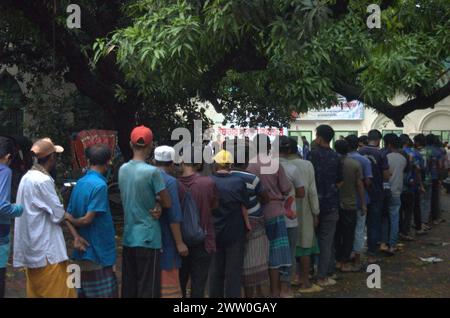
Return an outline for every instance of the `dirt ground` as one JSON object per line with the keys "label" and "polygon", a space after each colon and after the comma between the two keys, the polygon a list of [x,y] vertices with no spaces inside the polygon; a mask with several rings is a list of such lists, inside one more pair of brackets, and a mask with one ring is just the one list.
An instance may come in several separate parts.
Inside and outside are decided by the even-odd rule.
{"label": "dirt ground", "polygon": [[[443,217],[447,222],[434,227],[428,235],[418,237],[416,241],[404,243],[404,250],[393,257],[386,257],[380,262],[381,276],[381,289],[368,289],[366,281],[370,274],[365,272],[344,274],[338,274],[337,285],[327,288],[321,293],[306,295],[296,295],[300,297],[312,297],[316,298],[327,297],[339,298],[344,297],[366,298],[371,297],[415,297],[419,298],[428,297],[450,298],[450,195],[442,193],[442,205]],[[14,269],[10,265],[7,272],[6,297],[25,297],[25,276],[23,271]],[[444,261],[437,263],[428,263],[421,261],[420,258],[437,257]],[[119,244],[119,259],[121,254],[121,244]],[[120,280],[120,263],[119,261],[118,275]],[[68,241],[68,246],[72,245]]]}

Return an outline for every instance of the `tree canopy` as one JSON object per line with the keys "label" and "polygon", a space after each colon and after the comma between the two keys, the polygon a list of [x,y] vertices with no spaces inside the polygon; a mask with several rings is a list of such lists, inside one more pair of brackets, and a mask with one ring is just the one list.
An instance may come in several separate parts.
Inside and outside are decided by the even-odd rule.
{"label": "tree canopy", "polygon": [[[150,124],[158,139],[167,140],[173,127],[192,125],[192,119],[206,119],[196,106],[197,102],[209,102],[230,121],[251,126],[264,125],[288,125],[292,111],[303,112],[335,103],[339,94],[350,100],[357,99],[389,117],[399,126],[405,115],[416,109],[430,108],[450,94],[449,72],[450,42],[450,3],[446,0],[322,0],[88,0],[34,0],[2,0],[0,4],[0,65],[17,65],[21,74],[49,75],[75,84],[79,92],[91,100],[90,107],[102,110],[103,116],[92,118],[104,127],[118,130],[120,145],[125,155],[129,155],[128,139],[131,128],[137,124]],[[67,6],[74,1],[81,6],[81,29],[70,29],[66,27]],[[374,2],[381,6],[381,29],[369,29],[366,24],[368,16],[367,6]],[[390,100],[400,93],[410,99],[402,105],[393,105]]]}
{"label": "tree canopy", "polygon": [[[367,7],[375,1],[348,1],[216,0],[206,1],[182,0],[139,0],[126,7],[126,13],[132,22],[129,26],[115,31],[111,36],[96,42],[97,57],[115,54],[119,66],[128,81],[135,84],[143,95],[151,95],[158,91],[168,95],[185,94],[212,102],[218,112],[225,113],[229,119],[242,123],[250,121],[250,125],[286,123],[290,118],[291,111],[305,112],[309,109],[321,108],[336,102],[336,92],[350,100],[356,99],[384,114],[400,126],[405,115],[417,109],[428,108],[450,94],[450,84],[447,77],[450,58],[450,3],[445,0],[418,0],[378,1],[381,8],[381,29],[369,29],[366,23],[368,16]],[[409,100],[401,105],[393,105],[390,101],[399,94],[405,95]]]}
{"label": "tree canopy", "polygon": [[[82,121],[89,129],[91,123],[96,123],[98,128],[118,130],[120,148],[126,158],[130,158],[129,133],[136,124],[146,124],[152,127],[157,139],[166,142],[173,128],[192,125],[193,118],[207,121],[203,113],[197,111],[192,101],[184,96],[169,100],[162,94],[142,96],[134,85],[125,81],[124,73],[117,67],[115,57],[103,58],[98,64],[93,64],[94,53],[93,46],[97,38],[105,37],[113,31],[128,25],[132,22],[122,11],[127,4],[134,2],[117,0],[77,1],[81,8],[81,29],[67,29],[66,20],[69,15],[66,11],[67,6],[75,1],[66,0],[57,1],[49,0],[5,0],[0,2],[0,66],[17,66],[19,70],[18,79],[22,80],[26,77],[32,76],[31,80],[27,77],[28,91],[38,91],[37,83],[42,83],[42,79],[55,80],[57,88],[62,81],[75,84],[79,93],[90,99],[86,104],[92,108],[90,122]],[[38,115],[37,120],[41,117],[38,109],[42,103],[32,98],[27,102],[32,103],[36,111],[28,110]],[[65,127],[67,139],[72,132],[69,127]],[[41,127],[47,127],[48,121],[43,120]],[[98,110],[104,113],[100,116]],[[57,121],[54,125],[62,123]]]}

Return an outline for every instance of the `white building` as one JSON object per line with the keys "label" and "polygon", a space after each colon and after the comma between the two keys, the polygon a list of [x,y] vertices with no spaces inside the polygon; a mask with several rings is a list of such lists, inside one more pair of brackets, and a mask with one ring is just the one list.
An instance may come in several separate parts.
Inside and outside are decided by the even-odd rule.
{"label": "white building", "polygon": [[[365,135],[372,129],[379,129],[383,134],[390,133],[402,134],[403,133],[413,136],[420,133],[432,133],[439,136],[442,141],[450,141],[450,96],[436,104],[435,109],[417,110],[407,115],[403,121],[405,127],[396,127],[392,121],[382,114],[378,114],[372,109],[364,107],[361,103],[357,102],[343,103],[339,106],[319,111],[311,111],[305,114],[300,114],[296,120],[292,121],[290,127],[282,129],[283,133],[294,137],[298,137],[298,141],[301,142],[301,136],[305,136],[310,143],[315,137],[315,129],[322,124],[327,124],[333,127],[335,131],[335,140],[341,136],[346,136],[350,134]],[[234,125],[228,124],[225,128],[222,124],[224,118],[222,115],[215,112],[212,106],[207,106],[206,114],[214,121],[214,131],[211,135],[216,141],[219,135],[222,141],[227,136],[232,137],[240,127],[235,127],[234,132],[225,129]],[[397,105],[403,102],[402,98],[397,98],[393,103]]]}
{"label": "white building", "polygon": [[[346,136],[350,134],[364,135],[374,128],[380,130],[383,134],[390,133],[402,134],[403,133],[413,136],[420,133],[432,133],[438,135],[442,141],[450,141],[450,96],[435,105],[435,109],[417,110],[407,115],[403,121],[404,127],[396,127],[392,121],[382,114],[378,114],[372,109],[362,107],[361,116],[357,118],[349,118],[334,116],[334,114],[327,115],[321,117],[307,114],[306,116],[299,116],[296,120],[292,122],[289,131],[289,135],[294,136],[305,136],[308,141],[314,138],[315,128],[321,124],[327,124],[333,127],[335,131],[335,138],[339,138],[339,136]],[[397,100],[395,104],[400,104],[402,100]]]}

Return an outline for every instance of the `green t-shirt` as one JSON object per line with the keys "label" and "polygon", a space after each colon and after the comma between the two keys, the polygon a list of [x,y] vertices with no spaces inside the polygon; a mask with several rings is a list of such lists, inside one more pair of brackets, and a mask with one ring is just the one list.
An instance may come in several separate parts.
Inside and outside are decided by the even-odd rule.
{"label": "green t-shirt", "polygon": [[119,174],[119,185],[124,213],[124,224],[123,245],[129,247],[140,247],[156,249],[161,249],[161,230],[159,221],[155,219],[151,216],[150,211],[156,205],[156,195],[165,189],[165,183],[158,169],[142,161],[136,161],[132,160],[120,167]]}
{"label": "green t-shirt", "polygon": [[362,168],[358,161],[346,156],[343,160],[343,184],[340,190],[340,208],[348,210],[357,210],[357,189],[358,181],[363,180]]}

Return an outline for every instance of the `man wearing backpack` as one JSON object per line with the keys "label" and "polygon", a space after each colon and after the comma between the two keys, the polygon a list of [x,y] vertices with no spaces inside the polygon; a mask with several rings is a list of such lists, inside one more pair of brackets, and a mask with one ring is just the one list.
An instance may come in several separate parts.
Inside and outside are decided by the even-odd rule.
{"label": "man wearing backpack", "polygon": [[359,153],[371,159],[372,163],[372,172],[373,178],[368,190],[370,202],[367,207],[368,211],[367,216],[367,232],[368,256],[369,254],[368,262],[373,263],[377,262],[376,254],[377,252],[377,244],[381,239],[382,212],[383,204],[385,198],[384,183],[388,181],[390,177],[389,167],[386,155],[381,151],[379,147],[382,135],[378,130],[371,130],[368,134],[368,145],[360,148]]}
{"label": "man wearing backpack", "polygon": [[[202,164],[194,161],[194,149],[192,146],[190,156],[183,156],[183,160],[181,164],[182,173],[178,180],[180,184],[180,202],[187,203],[186,194],[192,198],[196,206],[199,215],[200,225],[204,232],[205,237],[203,241],[193,245],[188,245],[189,251],[189,255],[182,257],[182,264],[180,270],[180,281],[183,297],[186,297],[186,288],[189,278],[191,283],[190,298],[203,298],[205,295],[205,289],[208,277],[208,272],[213,254],[216,250],[215,235],[212,212],[218,205],[218,192],[215,184],[211,177],[207,176],[202,176],[199,174]],[[191,207],[188,212],[186,206],[192,205],[182,204],[183,216],[193,213]]]}
{"label": "man wearing backpack", "polygon": [[172,175],[174,172],[174,163],[175,151],[172,147],[166,146],[155,147],[154,156],[154,164],[160,171],[171,199],[172,205],[170,208],[164,209],[160,219],[162,242],[161,267],[161,298],[180,298],[182,296],[179,279],[179,269],[181,266],[181,260],[180,256],[184,257],[188,255],[188,249],[183,241],[180,225],[183,219],[179,198],[179,189],[177,180]]}

